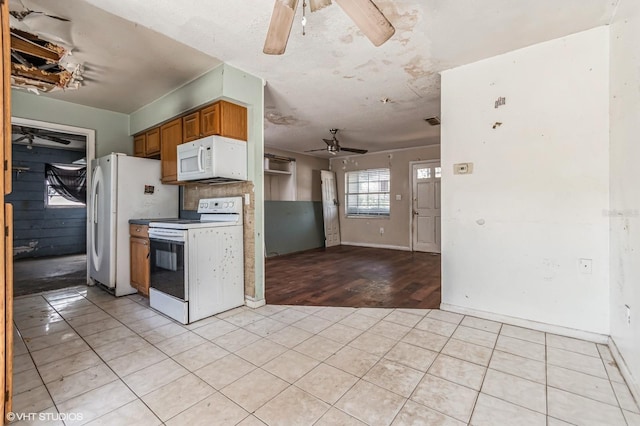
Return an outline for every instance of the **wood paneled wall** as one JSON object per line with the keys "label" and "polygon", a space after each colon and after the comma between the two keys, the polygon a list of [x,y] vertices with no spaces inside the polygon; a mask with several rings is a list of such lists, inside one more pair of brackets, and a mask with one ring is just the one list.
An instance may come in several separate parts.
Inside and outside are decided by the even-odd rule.
{"label": "wood paneled wall", "polygon": [[86,251],[86,207],[74,208],[65,207],[59,208],[45,208],[45,175],[44,168],[46,163],[57,163],[68,164],[85,156],[84,152],[73,151],[35,146],[28,150],[26,145],[12,145],[14,166],[29,168],[26,172],[13,172],[13,192],[5,198],[14,205],[14,259],[83,253]]}

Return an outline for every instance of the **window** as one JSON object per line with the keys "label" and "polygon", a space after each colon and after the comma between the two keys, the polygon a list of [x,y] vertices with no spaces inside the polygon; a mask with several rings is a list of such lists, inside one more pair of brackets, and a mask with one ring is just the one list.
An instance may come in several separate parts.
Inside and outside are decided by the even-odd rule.
{"label": "window", "polygon": [[45,164],[45,207],[83,207],[86,203],[86,166],[80,166],[73,164]]}
{"label": "window", "polygon": [[373,169],[350,172],[346,173],[346,212],[347,216],[390,216],[390,175],[388,167],[383,169]]}
{"label": "window", "polygon": [[417,171],[417,179],[429,179],[431,176],[431,168],[427,167],[425,168],[418,168]]}

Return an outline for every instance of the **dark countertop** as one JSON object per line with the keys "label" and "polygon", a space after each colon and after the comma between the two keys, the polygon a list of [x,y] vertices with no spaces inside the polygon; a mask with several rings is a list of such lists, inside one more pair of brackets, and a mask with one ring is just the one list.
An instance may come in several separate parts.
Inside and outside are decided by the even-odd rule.
{"label": "dark countertop", "polygon": [[155,218],[151,219],[129,219],[129,224],[142,225],[149,225],[150,222],[160,222],[165,221],[174,220],[177,218]]}

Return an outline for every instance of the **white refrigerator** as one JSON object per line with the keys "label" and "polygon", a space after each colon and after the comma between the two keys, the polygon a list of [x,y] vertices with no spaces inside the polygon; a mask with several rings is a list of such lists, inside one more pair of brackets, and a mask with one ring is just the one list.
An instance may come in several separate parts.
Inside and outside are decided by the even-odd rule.
{"label": "white refrigerator", "polygon": [[165,185],[161,183],[160,160],[155,160],[128,156],[124,154],[113,153],[106,156],[93,160],[91,166],[92,180],[90,198],[91,207],[90,234],[90,249],[87,255],[91,279],[107,288],[119,296],[137,292],[130,284],[129,219],[178,218],[178,187],[173,185]]}

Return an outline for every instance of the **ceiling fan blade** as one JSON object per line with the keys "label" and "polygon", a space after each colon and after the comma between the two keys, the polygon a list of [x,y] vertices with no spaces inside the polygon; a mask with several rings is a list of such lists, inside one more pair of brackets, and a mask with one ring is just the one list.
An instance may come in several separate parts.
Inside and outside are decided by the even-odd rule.
{"label": "ceiling fan blade", "polygon": [[70,145],[70,141],[65,139],[60,138],[55,136],[43,134],[40,134],[36,137],[43,139],[62,144],[66,145]]}
{"label": "ceiling fan blade", "polygon": [[342,151],[345,151],[352,152],[360,154],[364,154],[368,152],[368,150],[352,148],[344,147],[340,147],[341,152]]}
{"label": "ceiling fan blade", "polygon": [[23,135],[13,141],[14,143],[18,143],[26,139],[29,139],[29,135]]}
{"label": "ceiling fan blade", "polygon": [[286,48],[287,43],[293,22],[298,0],[275,0],[273,12],[263,50],[264,54],[276,55],[280,55],[284,53]]}
{"label": "ceiling fan blade", "polygon": [[311,12],[314,12],[323,8],[327,6],[331,5],[331,0],[310,0],[310,6]]}
{"label": "ceiling fan blade", "polygon": [[324,148],[320,149],[316,149],[303,151],[305,152],[309,152],[324,151],[328,151],[328,149],[327,148]]}
{"label": "ceiling fan blade", "polygon": [[336,2],[375,46],[380,46],[385,42],[395,33],[395,29],[387,19],[380,11],[374,3],[370,0],[335,0]]}

